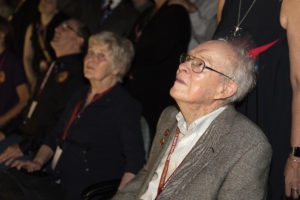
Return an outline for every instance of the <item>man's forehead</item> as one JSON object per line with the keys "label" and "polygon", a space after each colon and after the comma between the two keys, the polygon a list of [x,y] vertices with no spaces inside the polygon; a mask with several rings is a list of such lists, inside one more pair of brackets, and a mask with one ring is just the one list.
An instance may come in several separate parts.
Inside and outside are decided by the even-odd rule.
{"label": "man's forehead", "polygon": [[64,23],[70,26],[75,29],[79,28],[78,27],[78,22],[76,20],[70,19],[63,22]]}
{"label": "man's forehead", "polygon": [[228,44],[223,41],[216,40],[213,40],[209,41],[202,43],[196,47],[192,50],[191,51],[191,52],[196,53],[206,52],[208,51],[217,52],[221,50],[232,51],[233,51],[229,44]]}
{"label": "man's forehead", "polygon": [[212,40],[212,41],[205,42],[199,45],[195,48],[192,50],[191,50],[189,54],[194,56],[197,57],[215,60],[216,59],[227,59],[233,56],[235,53],[231,46],[225,42],[223,41],[216,40]]}

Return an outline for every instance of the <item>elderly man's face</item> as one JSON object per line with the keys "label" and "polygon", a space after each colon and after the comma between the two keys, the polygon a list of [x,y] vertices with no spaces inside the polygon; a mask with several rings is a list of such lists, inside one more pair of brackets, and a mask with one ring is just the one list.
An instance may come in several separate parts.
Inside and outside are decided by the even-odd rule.
{"label": "elderly man's face", "polygon": [[[196,73],[192,71],[191,64],[190,60],[189,62],[181,63],[177,71],[176,80],[173,86],[170,91],[171,96],[178,102],[183,102],[192,104],[205,105],[210,105],[215,101],[223,98],[222,93],[224,89],[224,84],[228,84],[224,80],[229,79],[224,76],[208,69],[204,69],[202,73]],[[220,41],[210,41],[201,44],[191,51],[189,55],[202,59],[205,63],[205,65],[218,71],[222,73],[227,74],[230,68],[231,61],[235,53],[231,47],[224,42]]]}
{"label": "elderly man's face", "polygon": [[94,45],[91,47],[89,47],[88,52],[84,60],[84,75],[87,79],[91,80],[102,81],[108,81],[112,79],[110,78],[115,78],[118,72],[117,68],[114,67],[112,58],[109,51],[108,46],[109,45]]}

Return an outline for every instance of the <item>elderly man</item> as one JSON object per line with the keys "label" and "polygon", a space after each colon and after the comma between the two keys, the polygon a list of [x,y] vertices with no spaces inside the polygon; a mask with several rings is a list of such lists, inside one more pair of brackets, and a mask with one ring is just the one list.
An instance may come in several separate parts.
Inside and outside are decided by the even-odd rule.
{"label": "elderly man", "polygon": [[235,111],[234,107],[230,104],[241,99],[254,84],[254,62],[243,48],[223,40],[203,42],[187,55],[181,55],[181,63],[177,72],[176,80],[170,92],[171,96],[176,100],[179,110],[175,107],[168,107],[162,114],[158,123],[156,135],[147,164],[125,188],[115,195],[114,200],[121,199],[170,199],[174,200],[191,199],[222,199],[226,200],[243,199],[252,200],[264,199],[266,195],[266,186],[271,156],[271,147],[261,130],[244,116]]}
{"label": "elderly man", "polygon": [[[83,52],[86,51],[87,41],[89,36],[89,32],[86,27],[81,22],[71,19],[64,22],[55,29],[55,34],[51,44],[57,56],[57,60],[51,64],[45,76],[38,81],[39,86],[31,101],[19,117],[19,119],[14,120],[0,131],[0,164],[1,162],[0,169],[8,165],[16,158],[30,152],[34,153],[39,147],[43,137],[49,133],[58,120],[67,103],[73,92],[86,83],[83,76],[82,69]],[[22,135],[22,139],[21,142],[17,143],[16,135]]]}

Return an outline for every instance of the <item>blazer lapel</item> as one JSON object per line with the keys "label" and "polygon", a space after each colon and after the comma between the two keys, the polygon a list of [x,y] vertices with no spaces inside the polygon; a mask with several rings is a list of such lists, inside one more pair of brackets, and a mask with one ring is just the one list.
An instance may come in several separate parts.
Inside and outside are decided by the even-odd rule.
{"label": "blazer lapel", "polygon": [[[153,156],[149,158],[147,165],[148,172],[144,180],[142,187],[141,186],[138,197],[139,196],[143,194],[147,188],[149,183],[154,175],[154,174],[156,170],[167,150],[169,146],[172,142],[175,134],[176,134],[177,124],[176,117],[175,120],[170,120],[170,115],[167,120],[162,122],[165,126],[164,126],[159,130],[156,133],[158,137],[158,138],[153,141],[155,142],[152,146],[152,148],[150,154],[153,154]],[[161,138],[164,138],[165,142],[161,143]],[[178,113],[178,109],[175,113],[171,113],[176,115]],[[166,136],[165,132],[167,131],[169,132]]]}
{"label": "blazer lapel", "polygon": [[194,146],[189,154],[179,167],[176,172],[167,184],[165,188],[162,192],[158,199],[165,197],[175,196],[181,192],[193,179],[195,177],[201,172],[203,168],[209,164],[219,153],[225,145],[226,141],[222,140],[222,137],[230,132],[230,128],[233,123],[230,123],[235,116],[237,112],[235,112],[233,107],[230,106],[220,114],[212,123],[205,132],[198,142]]}

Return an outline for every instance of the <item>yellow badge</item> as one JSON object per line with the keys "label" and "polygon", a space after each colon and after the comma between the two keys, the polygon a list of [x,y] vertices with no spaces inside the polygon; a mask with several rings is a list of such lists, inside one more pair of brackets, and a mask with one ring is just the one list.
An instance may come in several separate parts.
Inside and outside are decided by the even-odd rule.
{"label": "yellow badge", "polygon": [[43,72],[47,71],[48,67],[48,64],[46,60],[41,60],[39,66],[41,72]]}
{"label": "yellow badge", "polygon": [[0,71],[0,83],[4,83],[5,81],[6,76],[5,75],[4,71]]}
{"label": "yellow badge", "polygon": [[65,81],[68,77],[68,72],[66,71],[62,71],[64,72],[60,72],[56,77],[56,81],[60,83]]}

